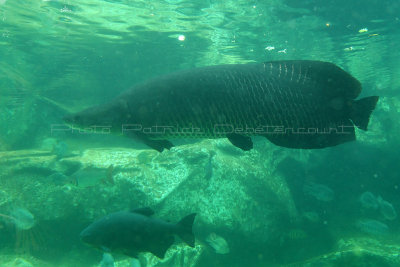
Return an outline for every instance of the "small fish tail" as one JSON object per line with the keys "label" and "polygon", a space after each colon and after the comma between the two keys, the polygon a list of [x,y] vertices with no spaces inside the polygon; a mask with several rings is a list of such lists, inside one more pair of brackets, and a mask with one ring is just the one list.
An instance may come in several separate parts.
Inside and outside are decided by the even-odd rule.
{"label": "small fish tail", "polygon": [[178,236],[187,244],[192,247],[196,246],[195,245],[195,238],[192,229],[193,224],[196,214],[197,213],[193,213],[188,215],[183,218],[177,223],[178,231]]}
{"label": "small fish tail", "polygon": [[350,118],[357,127],[365,131],[367,130],[368,125],[370,116],[373,110],[374,110],[379,98],[379,96],[369,96],[371,97],[367,97],[357,100],[353,102],[350,114]]}

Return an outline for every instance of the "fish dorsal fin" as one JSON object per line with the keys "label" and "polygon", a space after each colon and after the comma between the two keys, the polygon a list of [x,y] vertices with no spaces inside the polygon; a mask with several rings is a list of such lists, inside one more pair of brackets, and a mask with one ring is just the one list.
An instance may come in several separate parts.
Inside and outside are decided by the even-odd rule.
{"label": "fish dorsal fin", "polygon": [[149,216],[149,217],[153,215],[154,213],[154,212],[151,208],[147,207],[143,207],[145,208],[139,208],[131,210],[131,212],[140,214],[145,216]]}

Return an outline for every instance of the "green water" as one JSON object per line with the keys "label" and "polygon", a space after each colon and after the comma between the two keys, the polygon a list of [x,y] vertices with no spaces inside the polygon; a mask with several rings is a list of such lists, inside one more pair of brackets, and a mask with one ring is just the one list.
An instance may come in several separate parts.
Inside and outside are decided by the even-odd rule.
{"label": "green water", "polygon": [[[162,1],[40,0],[34,1],[0,0],[0,215],[0,257],[0,266],[99,266],[103,253],[83,244],[79,239],[79,233],[94,220],[111,212],[150,205],[156,212],[154,216],[175,222],[194,211],[198,214],[193,227],[196,238],[196,248],[191,248],[176,240],[163,261],[146,252],[138,257],[143,266],[256,266],[400,266],[399,216],[400,208],[399,143],[400,89],[400,3],[394,0],[336,1],[299,0],[229,1]],[[362,96],[379,95],[380,99],[370,121],[368,132],[357,131],[357,141],[321,150],[292,150],[275,146],[264,139],[255,139],[255,148],[249,152],[240,151],[225,140],[207,140],[183,145],[160,154],[128,139],[106,135],[75,134],[58,128],[65,114],[107,101],[137,83],[176,70],[219,64],[258,62],[289,59],[307,59],[328,61],[336,64],[353,75],[363,84]],[[229,249],[216,250],[209,242],[217,237],[224,238]],[[128,257],[115,254],[115,266],[130,266]],[[360,200],[365,192],[373,193],[371,206]],[[112,164],[111,178],[106,174]]]}

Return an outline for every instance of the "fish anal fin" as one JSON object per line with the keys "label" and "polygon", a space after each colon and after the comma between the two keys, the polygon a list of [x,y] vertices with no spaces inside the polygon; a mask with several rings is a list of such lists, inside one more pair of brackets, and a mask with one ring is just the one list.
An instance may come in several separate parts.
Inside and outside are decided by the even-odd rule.
{"label": "fish anal fin", "polygon": [[[268,140],[276,145],[289,148],[308,149],[318,149],[327,147],[334,146],[347,142],[353,141],[356,139],[354,125],[350,120],[342,120],[344,121],[339,121],[332,125],[324,127],[312,127],[308,129],[313,132],[307,133],[303,131],[298,133],[296,132],[289,132],[274,134],[270,134],[264,135]],[[300,129],[308,130],[304,128]]]}
{"label": "fish anal fin", "polygon": [[158,151],[158,152],[162,152],[165,149],[169,150],[170,149],[174,146],[170,141],[166,140],[152,140],[148,139],[150,140],[145,141],[145,144],[154,149]]}
{"label": "fish anal fin", "polygon": [[170,149],[174,146],[170,141],[166,140],[150,139],[151,135],[143,134],[145,133],[134,132],[126,131],[128,132],[124,133],[125,135],[131,138],[139,140],[151,148],[157,150],[158,152],[162,152],[165,149],[169,150]]}
{"label": "fish anal fin", "polygon": [[226,136],[231,143],[235,146],[245,151],[251,150],[253,147],[253,143],[251,137],[233,133],[229,134],[226,135],[228,136]]}
{"label": "fish anal fin", "polygon": [[151,208],[147,207],[142,207],[144,208],[138,208],[131,210],[131,212],[140,214],[146,216],[150,217],[151,216],[155,213],[154,212]]}
{"label": "fish anal fin", "polygon": [[183,218],[177,223],[178,231],[178,236],[187,244],[191,247],[195,247],[195,237],[192,230],[195,217],[196,217],[196,213],[193,213],[188,215]]}
{"label": "fish anal fin", "polygon": [[165,253],[174,242],[175,240],[173,236],[169,236],[169,237],[155,245],[154,247],[149,250],[150,252],[159,258],[162,259],[165,257]]}
{"label": "fish anal fin", "polygon": [[151,148],[157,150],[158,152],[162,152],[165,149],[170,149],[174,146],[170,141],[166,140],[154,140],[144,136],[140,136],[140,138],[143,142],[144,143]]}

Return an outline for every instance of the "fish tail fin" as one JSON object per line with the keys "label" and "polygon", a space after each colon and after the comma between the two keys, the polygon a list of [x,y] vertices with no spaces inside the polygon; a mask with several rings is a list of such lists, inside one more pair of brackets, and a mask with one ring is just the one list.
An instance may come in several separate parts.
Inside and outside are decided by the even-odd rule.
{"label": "fish tail fin", "polygon": [[192,229],[193,224],[196,214],[197,213],[193,213],[188,215],[183,218],[177,223],[178,231],[178,236],[187,244],[192,247],[196,246],[195,245],[195,238]]}
{"label": "fish tail fin", "polygon": [[379,97],[380,96],[369,96],[371,97],[367,97],[357,100],[353,102],[350,114],[350,118],[357,127],[365,131],[367,130],[368,125],[370,116],[376,105],[378,101]]}

